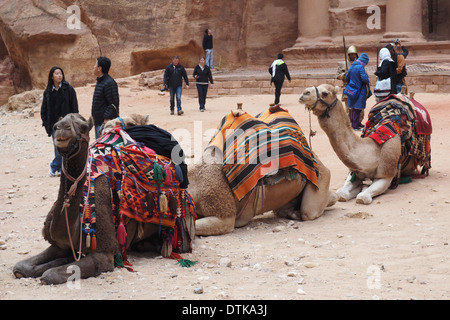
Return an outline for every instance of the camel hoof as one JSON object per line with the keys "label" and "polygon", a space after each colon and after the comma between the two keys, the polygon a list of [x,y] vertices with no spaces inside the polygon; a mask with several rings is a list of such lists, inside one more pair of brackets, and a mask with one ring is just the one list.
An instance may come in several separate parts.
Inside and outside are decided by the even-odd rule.
{"label": "camel hoof", "polygon": [[24,275],[22,273],[18,272],[14,272],[14,276],[18,279],[20,279],[24,277]]}
{"label": "camel hoof", "polygon": [[340,198],[337,194],[337,193],[330,191],[329,193],[329,197],[328,201],[329,199],[327,206],[328,207],[334,206],[336,203],[336,202],[340,200]]}
{"label": "camel hoof", "polygon": [[372,200],[373,199],[369,196],[365,195],[358,195],[356,199],[356,203],[358,204],[362,204],[367,205],[371,204]]}

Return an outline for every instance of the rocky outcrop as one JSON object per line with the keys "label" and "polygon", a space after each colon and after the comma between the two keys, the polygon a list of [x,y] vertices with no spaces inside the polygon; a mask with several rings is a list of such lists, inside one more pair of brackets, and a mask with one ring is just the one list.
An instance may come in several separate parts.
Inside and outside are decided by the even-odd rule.
{"label": "rocky outcrop", "polygon": [[[79,0],[75,2],[80,14],[66,9],[74,4],[74,0],[49,0],[45,1],[31,0],[1,0],[0,5],[0,58],[8,56],[13,65],[17,81],[12,81],[11,76],[2,82],[0,74],[0,86],[10,81],[13,87],[10,91],[16,92],[33,88],[44,89],[51,66],[57,65],[63,68],[67,79],[74,87],[95,81],[92,74],[95,58],[102,54],[112,59],[111,75],[118,78],[130,76],[141,72],[161,69],[170,63],[171,57],[176,53],[186,67],[193,67],[203,53],[202,42],[205,28],[213,29],[214,40],[215,66],[228,69],[258,66],[269,64],[277,53],[295,42],[297,35],[297,1],[280,0],[275,3],[269,0],[228,1],[200,0],[115,0],[110,6],[95,0]],[[79,15],[78,26],[73,23]],[[6,102],[0,98],[0,105]]]}

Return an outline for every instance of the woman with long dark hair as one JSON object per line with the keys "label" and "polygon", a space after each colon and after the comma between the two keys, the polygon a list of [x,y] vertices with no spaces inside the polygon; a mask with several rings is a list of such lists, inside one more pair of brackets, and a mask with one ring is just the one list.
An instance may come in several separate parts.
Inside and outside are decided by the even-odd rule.
{"label": "woman with long dark hair", "polygon": [[[41,115],[42,123],[49,137],[54,135],[53,126],[59,119],[70,113],[78,113],[78,103],[76,93],[74,89],[66,80],[62,68],[55,66],[49,70],[47,86],[44,93],[41,109]],[[54,146],[54,152],[55,156],[51,163],[49,172],[50,176],[55,176],[61,173],[62,158]]]}
{"label": "woman with long dark hair", "polygon": [[201,112],[204,112],[205,108],[207,93],[209,84],[210,82],[212,87],[214,83],[211,70],[205,63],[205,58],[201,57],[198,65],[194,69],[193,76],[196,80],[196,83],[198,94],[199,107]]}

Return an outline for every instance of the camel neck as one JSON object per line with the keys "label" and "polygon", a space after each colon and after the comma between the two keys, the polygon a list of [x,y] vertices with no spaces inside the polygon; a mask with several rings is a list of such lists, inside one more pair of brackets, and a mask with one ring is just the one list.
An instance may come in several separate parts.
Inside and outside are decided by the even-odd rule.
{"label": "camel neck", "polygon": [[337,105],[329,111],[329,117],[325,116],[318,117],[321,128],[325,131],[329,139],[333,149],[340,159],[348,168],[356,168],[357,159],[354,159],[355,155],[354,151],[359,145],[361,138],[357,136],[351,126],[349,118],[345,111],[341,102],[339,101]]}

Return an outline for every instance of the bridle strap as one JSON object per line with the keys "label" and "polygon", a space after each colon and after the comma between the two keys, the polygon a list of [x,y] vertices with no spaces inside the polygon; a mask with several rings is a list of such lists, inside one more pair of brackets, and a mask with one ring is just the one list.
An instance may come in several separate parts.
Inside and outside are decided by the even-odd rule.
{"label": "bridle strap", "polygon": [[319,92],[317,87],[314,87],[316,91],[316,95],[317,99],[311,109],[312,110],[316,107],[319,102],[326,106],[327,107],[325,112],[321,116],[321,117],[325,116],[328,118],[330,117],[329,113],[332,108],[337,105],[338,99],[337,97],[331,104],[330,104],[325,101],[320,97]]}

